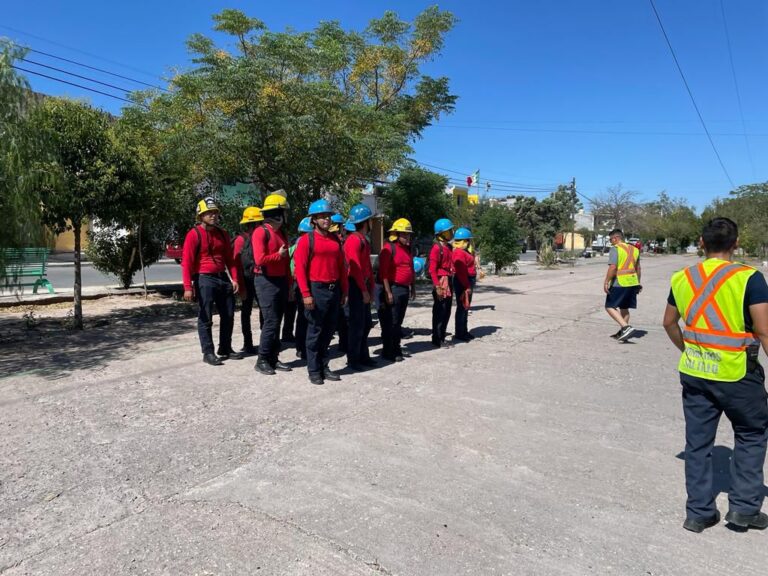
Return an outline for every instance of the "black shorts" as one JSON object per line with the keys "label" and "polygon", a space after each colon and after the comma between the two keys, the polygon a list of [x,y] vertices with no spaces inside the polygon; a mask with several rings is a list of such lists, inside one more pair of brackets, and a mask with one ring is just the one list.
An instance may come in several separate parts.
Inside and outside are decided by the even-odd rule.
{"label": "black shorts", "polygon": [[639,286],[625,287],[615,285],[610,288],[606,297],[605,306],[607,308],[626,309],[633,309],[637,308],[637,294],[640,288]]}

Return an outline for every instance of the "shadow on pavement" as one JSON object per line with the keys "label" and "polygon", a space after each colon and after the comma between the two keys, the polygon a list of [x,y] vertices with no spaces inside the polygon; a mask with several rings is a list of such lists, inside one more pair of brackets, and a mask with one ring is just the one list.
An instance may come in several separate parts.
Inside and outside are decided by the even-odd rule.
{"label": "shadow on pavement", "polygon": [[[88,315],[84,318],[85,328],[82,332],[66,328],[67,319],[47,319],[32,327],[20,329],[18,319],[0,319],[0,333],[5,337],[8,333],[13,335],[4,345],[3,353],[0,357],[0,374],[7,377],[23,372],[32,371],[48,379],[64,378],[72,371],[104,366],[115,360],[132,356],[139,345],[156,342],[160,347],[168,338],[195,330],[195,325],[185,321],[197,316],[196,307],[183,303],[162,303],[149,306],[125,309],[117,309],[101,315]],[[215,323],[213,336],[216,340],[217,327]]]}
{"label": "shadow on pavement", "polygon": [[498,326],[478,326],[469,330],[470,333],[477,338],[481,338],[491,335],[502,329]]}
{"label": "shadow on pavement", "polygon": [[514,295],[517,294],[522,294],[522,292],[505,286],[483,283],[479,283],[475,285],[474,294],[483,293],[497,293]]}

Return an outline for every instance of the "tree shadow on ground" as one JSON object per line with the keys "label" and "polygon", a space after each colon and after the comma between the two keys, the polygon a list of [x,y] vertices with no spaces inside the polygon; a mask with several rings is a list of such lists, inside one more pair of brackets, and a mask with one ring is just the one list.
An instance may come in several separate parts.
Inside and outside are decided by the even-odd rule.
{"label": "tree shadow on ground", "polygon": [[[175,336],[196,329],[187,321],[197,316],[197,308],[186,303],[168,302],[133,308],[117,309],[98,315],[89,315],[84,318],[85,329],[81,331],[71,330],[68,326],[72,319],[46,319],[34,325],[19,325],[19,320],[15,318],[0,319],[0,333],[4,336],[3,353],[0,357],[0,374],[7,378],[18,374],[33,372],[51,380],[62,378],[77,370],[97,368],[116,360],[131,357],[142,344],[153,343],[160,344]],[[214,339],[218,329],[214,325]]]}
{"label": "tree shadow on ground", "polygon": [[485,283],[477,283],[474,289],[474,294],[491,293],[497,293],[504,294],[515,295],[524,294],[521,291],[504,286]]}

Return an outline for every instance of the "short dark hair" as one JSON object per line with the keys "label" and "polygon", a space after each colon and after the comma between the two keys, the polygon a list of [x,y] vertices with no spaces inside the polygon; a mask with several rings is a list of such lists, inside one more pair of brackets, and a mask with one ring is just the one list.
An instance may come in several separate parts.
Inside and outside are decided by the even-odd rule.
{"label": "short dark hair", "polygon": [[615,228],[609,232],[609,237],[616,235],[618,235],[622,237],[623,239],[624,235],[622,230],[618,228]]}
{"label": "short dark hair", "polygon": [[724,217],[715,217],[708,222],[704,227],[701,235],[704,245],[705,251],[712,252],[720,252],[730,250],[736,244],[738,237],[738,228],[736,223],[731,219]]}

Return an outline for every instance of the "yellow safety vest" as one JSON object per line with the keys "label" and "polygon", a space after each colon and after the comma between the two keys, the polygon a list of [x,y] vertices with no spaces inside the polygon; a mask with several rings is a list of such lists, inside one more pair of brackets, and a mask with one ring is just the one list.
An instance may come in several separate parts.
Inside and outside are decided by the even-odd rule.
{"label": "yellow safety vest", "polygon": [[743,310],[747,281],[757,270],[744,265],[713,258],[679,271],[672,276],[671,283],[672,292],[679,312],[685,323],[683,334],[685,349],[681,356],[678,368],[681,373],[712,380],[727,382],[738,381],[745,376],[747,368],[747,347],[760,345],[754,334],[746,332]]}
{"label": "yellow safety vest", "polygon": [[639,250],[634,246],[624,243],[618,243],[615,245],[618,254],[617,277],[618,286],[625,287],[639,286],[639,277],[638,279],[636,268],[639,257]]}

